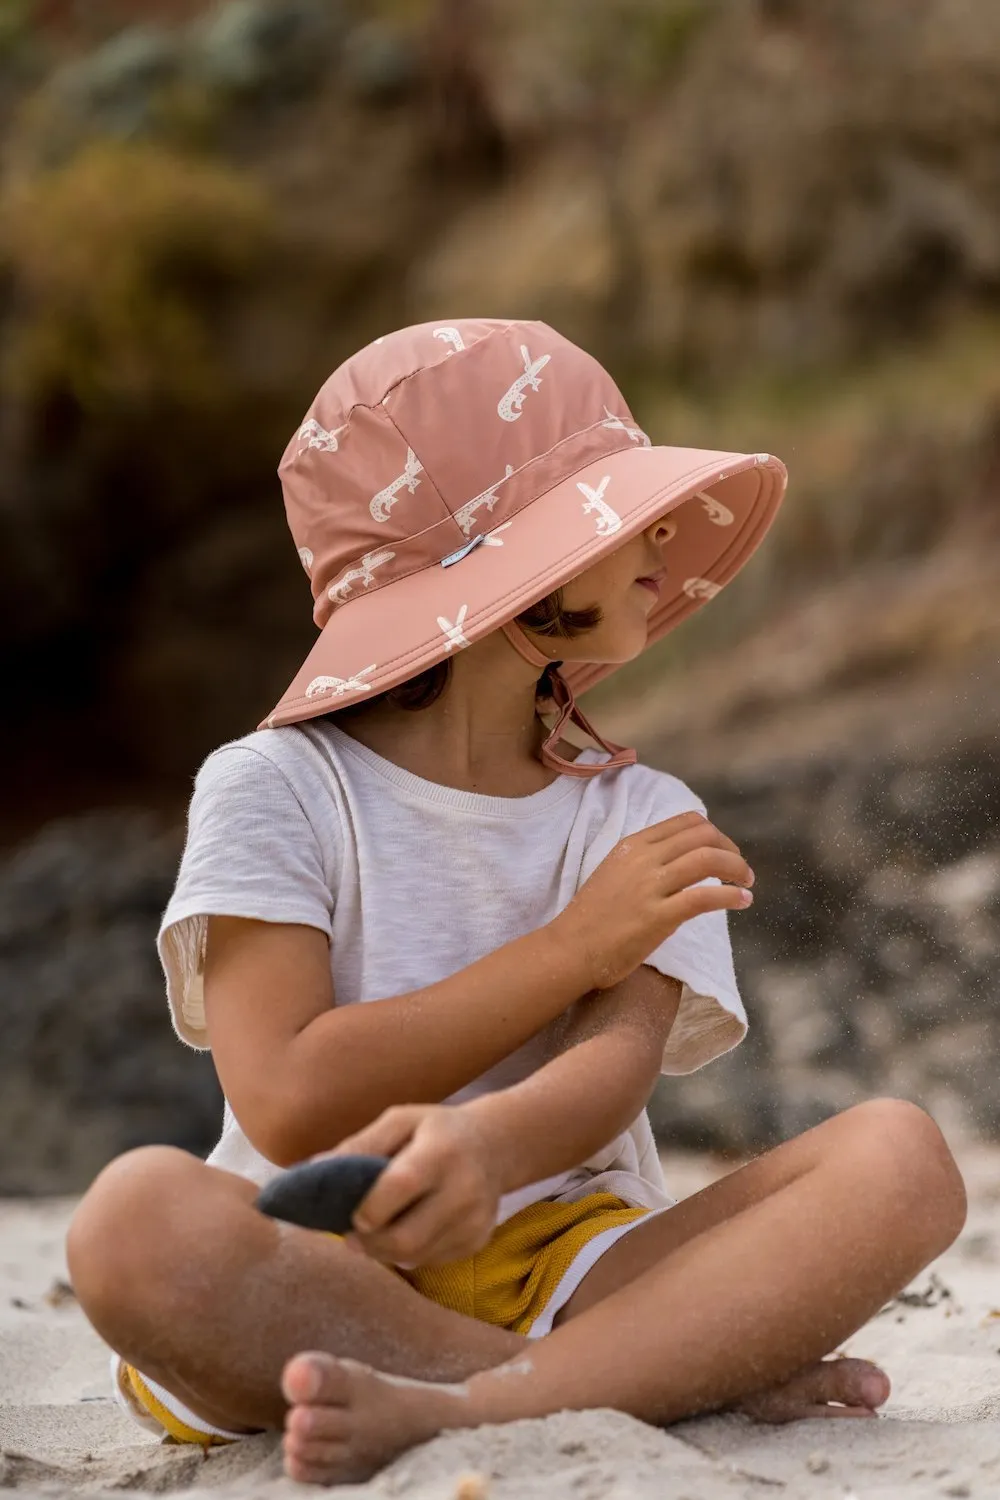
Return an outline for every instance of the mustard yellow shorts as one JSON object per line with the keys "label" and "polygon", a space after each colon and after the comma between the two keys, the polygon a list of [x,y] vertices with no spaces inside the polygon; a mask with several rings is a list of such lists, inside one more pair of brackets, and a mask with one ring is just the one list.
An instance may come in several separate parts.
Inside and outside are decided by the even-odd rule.
{"label": "mustard yellow shorts", "polygon": [[[652,1211],[629,1206],[611,1193],[594,1193],[574,1203],[543,1201],[529,1205],[498,1226],[487,1245],[478,1254],[448,1265],[407,1270],[393,1268],[396,1274],[433,1302],[476,1319],[536,1339],[551,1331],[556,1314],[565,1306],[590,1269],[607,1249]],[[123,1408],[145,1428],[181,1442],[209,1445],[234,1441],[245,1435],[214,1427],[185,1407],[176,1397],[115,1356],[111,1362],[116,1394]]]}

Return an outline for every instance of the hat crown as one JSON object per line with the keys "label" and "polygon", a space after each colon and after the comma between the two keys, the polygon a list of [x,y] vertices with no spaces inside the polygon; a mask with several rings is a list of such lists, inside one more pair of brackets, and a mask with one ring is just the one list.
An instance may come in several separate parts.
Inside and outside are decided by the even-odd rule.
{"label": "hat crown", "polygon": [[610,375],[589,355],[542,322],[465,319],[416,325],[374,341],[342,364],[325,382],[279,466],[289,526],[313,588],[315,622],[322,628],[332,613],[363,594],[446,559],[503,531],[517,512],[597,457],[647,443]]}

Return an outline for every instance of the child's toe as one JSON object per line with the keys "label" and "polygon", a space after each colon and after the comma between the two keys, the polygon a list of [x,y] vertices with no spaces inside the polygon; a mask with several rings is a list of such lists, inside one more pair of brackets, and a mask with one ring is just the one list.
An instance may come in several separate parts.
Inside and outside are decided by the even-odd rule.
{"label": "child's toe", "polygon": [[288,1361],[283,1370],[281,1384],[283,1396],[292,1405],[342,1405],[346,1403],[349,1384],[348,1374],[337,1359],[325,1352],[311,1351],[298,1354]]}

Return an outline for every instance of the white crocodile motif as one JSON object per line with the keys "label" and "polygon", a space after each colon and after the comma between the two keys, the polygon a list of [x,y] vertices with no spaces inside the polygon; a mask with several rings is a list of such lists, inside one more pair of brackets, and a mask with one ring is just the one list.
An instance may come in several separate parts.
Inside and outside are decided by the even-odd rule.
{"label": "white crocodile motif", "polygon": [[453,623],[442,616],[437,617],[437,623],[447,639],[449,652],[452,648],[459,648],[467,647],[469,643],[463,632],[463,628],[469,605],[463,604],[460,608]]}
{"label": "white crocodile motif", "polygon": [[396,555],[392,550],[370,551],[362,557],[360,566],[351,569],[327,589],[328,598],[336,604],[343,604],[356,582],[360,582],[367,591],[374,579],[375,570],[393,560]]}
{"label": "white crocodile motif", "polygon": [[501,547],[505,544],[499,537],[499,533],[505,531],[511,527],[513,523],[508,521],[498,526],[491,531],[483,535],[483,545],[497,547]]}
{"label": "white crocodile motif", "polygon": [[497,411],[501,419],[508,422],[514,422],[520,418],[523,404],[527,390],[539,391],[541,382],[540,372],[552,358],[548,353],[533,361],[527,347],[522,345],[520,350],[524,364],[524,371],[512,384],[498,402]]}
{"label": "white crocodile motif", "polygon": [[[460,507],[454,514],[454,518],[465,535],[469,536],[473,527],[475,514],[480,509],[484,507],[491,513],[499,499],[495,491],[503,481],[499,480],[482,493]],[[508,464],[505,469],[504,479],[508,478],[514,473],[513,466]]]}
{"label": "white crocodile motif", "polygon": [[610,482],[610,475],[605,475],[596,489],[583,482],[577,482],[577,488],[585,497],[583,508],[584,513],[596,512],[598,516],[596,528],[597,534],[601,536],[608,536],[616,533],[622,526],[621,518],[603,497]]}
{"label": "white crocodile motif", "polygon": [[351,691],[371,691],[371,684],[362,680],[376,671],[378,664],[372,664],[346,679],[333,676],[319,676],[311,681],[305,691],[306,698],[310,699],[323,695],[329,695],[340,697]]}
{"label": "white crocodile motif", "polygon": [[612,413],[605,404],[604,409],[606,416],[601,423],[602,427],[614,430],[620,430],[626,433],[631,441],[645,447],[651,447],[650,439],[642,430],[627,423],[621,418]]}
{"label": "white crocodile motif", "polygon": [[417,476],[424,470],[412,449],[408,449],[404,472],[374,496],[370,503],[370,513],[375,521],[381,523],[388,520],[390,511],[397,501],[400,494],[405,488],[412,495],[421,483]]}
{"label": "white crocodile motif", "polygon": [[452,344],[453,348],[450,352],[465,350],[466,346],[458,329],[453,327],[442,327],[434,330],[433,335],[435,339]]}
{"label": "white crocodile motif", "polygon": [[709,600],[715,597],[721,590],[721,585],[707,579],[694,577],[686,580],[682,586],[685,594],[693,600]]}
{"label": "white crocodile motif", "polygon": [[719,526],[728,526],[734,523],[734,513],[714,496],[703,491],[698,491],[696,496],[702,503],[710,521]]}
{"label": "white crocodile motif", "polygon": [[304,546],[297,549],[299,559],[303,567],[307,574],[311,575],[314,560],[314,556],[311,549]]}
{"label": "white crocodile motif", "polygon": [[310,418],[300,428],[297,436],[303,446],[299,449],[300,453],[308,449],[315,449],[325,452],[337,452],[339,447],[339,434],[345,430],[347,423],[332,431],[325,430],[315,418]]}

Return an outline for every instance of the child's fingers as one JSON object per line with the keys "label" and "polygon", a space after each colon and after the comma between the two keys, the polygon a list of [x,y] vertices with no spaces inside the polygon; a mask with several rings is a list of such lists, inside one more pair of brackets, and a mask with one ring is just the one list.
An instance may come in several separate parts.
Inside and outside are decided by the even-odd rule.
{"label": "child's fingers", "polygon": [[385,1229],[391,1222],[438,1186],[439,1176],[434,1159],[414,1145],[407,1145],[389,1164],[355,1212],[353,1222],[356,1229],[367,1238]]}
{"label": "child's fingers", "polygon": [[494,1228],[494,1217],[485,1218],[478,1224],[470,1221],[466,1214],[445,1229],[438,1238],[423,1249],[419,1265],[429,1267],[445,1266],[474,1255],[488,1243]]}
{"label": "child's fingers", "polygon": [[407,1267],[424,1264],[428,1248],[444,1237],[454,1234],[463,1219],[463,1203],[447,1188],[439,1187],[416,1202],[399,1217],[380,1231],[363,1237],[365,1251],[377,1260]]}
{"label": "child's fingers", "polygon": [[649,855],[662,865],[668,864],[691,852],[701,849],[713,849],[741,856],[741,851],[738,845],[712,825],[703,822],[686,827],[668,837],[654,840],[649,846]]}
{"label": "child's fingers", "polygon": [[409,1269],[415,1266],[431,1266],[448,1264],[471,1255],[488,1241],[494,1225],[495,1213],[482,1204],[471,1205],[466,1197],[457,1198],[435,1193],[417,1205],[387,1230],[369,1250],[377,1259]]}
{"label": "child's fingers", "polygon": [[666,898],[664,902],[665,913],[669,914],[670,929],[674,930],[693,917],[717,910],[741,910],[752,904],[752,892],[740,886],[713,883],[709,885],[696,885]]}
{"label": "child's fingers", "polygon": [[754,879],[753,873],[742,855],[723,849],[706,847],[695,849],[670,862],[663,870],[662,877],[668,892],[672,893],[697,884],[707,879],[715,879],[744,886],[752,886]]}
{"label": "child's fingers", "polygon": [[426,1106],[404,1106],[391,1106],[364,1128],[340,1142],[332,1152],[320,1153],[320,1156],[340,1156],[350,1154],[393,1156],[411,1139],[426,1111]]}
{"label": "child's fingers", "polygon": [[692,846],[699,843],[712,843],[738,852],[738,846],[703,814],[692,811],[656,823],[643,830],[643,836],[648,842],[660,843],[667,840],[691,841]]}

